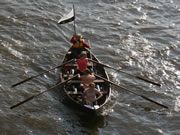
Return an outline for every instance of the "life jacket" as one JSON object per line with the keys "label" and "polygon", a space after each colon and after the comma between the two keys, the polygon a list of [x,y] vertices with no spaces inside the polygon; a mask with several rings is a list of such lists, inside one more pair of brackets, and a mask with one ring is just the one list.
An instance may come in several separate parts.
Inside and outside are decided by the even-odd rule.
{"label": "life jacket", "polygon": [[73,45],[74,48],[79,48],[83,47],[83,40],[81,38],[80,41],[76,41]]}

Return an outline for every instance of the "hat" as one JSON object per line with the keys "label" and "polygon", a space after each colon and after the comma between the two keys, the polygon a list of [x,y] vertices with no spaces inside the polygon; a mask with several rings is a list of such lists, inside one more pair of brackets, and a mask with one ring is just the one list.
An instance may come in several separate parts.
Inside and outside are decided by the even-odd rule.
{"label": "hat", "polygon": [[76,37],[82,38],[82,34],[78,33],[77,35],[76,33]]}

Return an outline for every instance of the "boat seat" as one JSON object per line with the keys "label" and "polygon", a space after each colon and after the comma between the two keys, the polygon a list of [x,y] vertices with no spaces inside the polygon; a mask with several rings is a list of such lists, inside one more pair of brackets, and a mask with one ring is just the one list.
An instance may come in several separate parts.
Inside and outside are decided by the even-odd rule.
{"label": "boat seat", "polygon": [[[67,66],[72,67],[77,67],[79,65],[76,63],[70,63],[68,64],[67,65]],[[94,65],[92,63],[88,63],[88,67],[92,67]]]}
{"label": "boat seat", "polygon": [[[73,95],[82,95],[84,93],[77,91],[79,92],[69,91],[66,93]],[[107,91],[102,91],[104,90],[100,91],[102,94],[107,94]]]}
{"label": "boat seat", "polygon": [[104,90],[100,91],[102,94],[107,94],[109,92],[107,91],[102,91]]}
{"label": "boat seat", "polygon": [[82,92],[79,92],[69,91],[66,93],[73,95],[82,95]]}
{"label": "boat seat", "polygon": [[[67,83],[81,83],[83,81],[81,80],[72,80]],[[94,80],[94,83],[104,83],[104,80]]]}

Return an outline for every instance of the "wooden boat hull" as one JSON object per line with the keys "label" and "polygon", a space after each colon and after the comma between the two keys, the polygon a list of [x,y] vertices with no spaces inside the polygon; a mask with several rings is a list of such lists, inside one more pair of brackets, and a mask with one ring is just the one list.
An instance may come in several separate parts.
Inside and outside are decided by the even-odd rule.
{"label": "wooden boat hull", "polygon": [[[95,83],[97,88],[103,93],[103,97],[102,97],[93,105],[89,105],[85,104],[82,98],[82,91],[81,93],[78,86],[80,85],[80,80],[76,79],[74,79],[70,81],[63,86],[63,89],[69,100],[81,110],[85,112],[89,112],[94,113],[100,112],[103,110],[103,106],[107,103],[110,98],[111,92],[111,88],[109,83],[102,80],[98,78],[96,78]],[[67,79],[71,76],[73,76],[75,75],[74,70],[76,70],[77,64],[76,62],[72,62],[72,63],[66,65],[62,68],[60,76],[61,81],[63,81]],[[90,69],[97,74],[108,80],[109,80],[108,74],[107,73],[104,68],[104,67],[101,66],[93,63],[92,62],[88,62],[88,68]],[[87,52],[87,54],[88,58],[96,61],[99,62],[99,61],[89,50],[85,49],[83,50]],[[64,56],[63,63],[64,63],[68,61],[69,60],[68,57],[69,54],[68,53]],[[71,52],[71,48],[70,48],[68,52]],[[68,70],[66,69],[68,66]]]}

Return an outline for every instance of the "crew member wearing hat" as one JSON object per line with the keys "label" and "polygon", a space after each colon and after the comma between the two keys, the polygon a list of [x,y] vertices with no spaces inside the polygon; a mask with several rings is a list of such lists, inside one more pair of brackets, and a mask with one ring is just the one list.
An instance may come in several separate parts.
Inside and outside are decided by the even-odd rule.
{"label": "crew member wearing hat", "polygon": [[86,43],[85,42],[84,40],[83,42],[82,35],[80,34],[76,34],[78,35],[73,36],[71,40],[69,41],[72,43],[73,43],[71,51],[71,57],[74,58],[78,58],[78,57],[84,49],[85,48],[90,48],[90,46]]}

